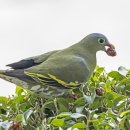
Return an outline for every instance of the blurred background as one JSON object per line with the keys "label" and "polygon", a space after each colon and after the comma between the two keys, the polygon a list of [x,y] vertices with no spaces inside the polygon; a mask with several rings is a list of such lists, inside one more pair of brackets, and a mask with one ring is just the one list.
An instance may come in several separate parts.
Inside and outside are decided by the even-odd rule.
{"label": "blurred background", "polygon": [[[107,71],[113,70],[117,70],[119,66],[124,66],[130,70],[129,58],[130,44],[130,0],[97,0],[99,1],[91,0],[0,0],[0,69],[8,69],[4,66],[7,64],[21,60],[21,59],[33,56],[53,50],[57,49],[61,49],[69,46],[77,42],[90,33],[97,32],[105,34],[108,38],[110,42],[116,46],[116,50],[118,55],[115,57],[109,57],[103,52],[97,52],[97,62],[99,66],[105,67]],[[13,94],[15,90],[15,85],[7,82],[0,79],[0,96],[7,96]]]}

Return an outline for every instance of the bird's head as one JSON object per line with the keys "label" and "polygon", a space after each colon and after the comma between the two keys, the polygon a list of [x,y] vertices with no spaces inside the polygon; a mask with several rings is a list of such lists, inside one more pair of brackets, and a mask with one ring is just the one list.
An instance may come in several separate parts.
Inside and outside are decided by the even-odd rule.
{"label": "bird's head", "polygon": [[87,39],[85,40],[90,41],[86,43],[89,43],[90,46],[94,47],[96,51],[100,51],[100,50],[104,51],[110,56],[116,56],[117,54],[115,50],[115,49],[114,45],[110,43],[106,37],[107,36],[102,35],[104,34],[97,33],[93,33],[91,34],[90,34],[83,40]]}

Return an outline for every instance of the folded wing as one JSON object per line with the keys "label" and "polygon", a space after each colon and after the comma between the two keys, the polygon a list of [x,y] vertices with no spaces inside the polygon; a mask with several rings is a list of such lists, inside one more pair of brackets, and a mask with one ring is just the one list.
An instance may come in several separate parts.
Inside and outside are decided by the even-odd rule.
{"label": "folded wing", "polygon": [[13,69],[25,69],[39,64],[43,62],[49,57],[53,54],[57,52],[58,51],[52,51],[41,55],[32,57],[25,59],[21,60],[21,61],[6,65],[7,66],[11,67]]}

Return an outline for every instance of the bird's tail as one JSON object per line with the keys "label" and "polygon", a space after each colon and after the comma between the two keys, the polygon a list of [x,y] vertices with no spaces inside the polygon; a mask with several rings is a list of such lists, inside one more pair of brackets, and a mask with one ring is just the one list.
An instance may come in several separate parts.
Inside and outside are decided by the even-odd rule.
{"label": "bird's tail", "polygon": [[4,70],[0,70],[0,74],[7,72]]}
{"label": "bird's tail", "polygon": [[27,86],[27,83],[21,80],[16,77],[6,75],[6,70],[0,70],[0,79],[2,79],[12,83],[19,86]]}

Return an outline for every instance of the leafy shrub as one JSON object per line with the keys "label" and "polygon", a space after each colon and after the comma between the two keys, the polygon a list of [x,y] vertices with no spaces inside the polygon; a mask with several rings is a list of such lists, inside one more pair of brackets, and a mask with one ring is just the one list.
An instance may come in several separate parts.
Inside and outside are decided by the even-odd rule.
{"label": "leafy shrub", "polygon": [[82,85],[80,89],[75,89],[72,96],[73,98],[68,97],[64,98],[46,99],[39,95],[30,92],[25,90],[20,87],[16,86],[16,94],[10,97],[0,97],[0,130],[32,130],[86,130],[84,129],[91,130],[129,130],[130,126],[130,70],[128,70],[123,67],[119,67],[118,71],[113,71],[106,73],[103,67],[98,67],[97,65],[96,69],[91,78],[87,83]]}

